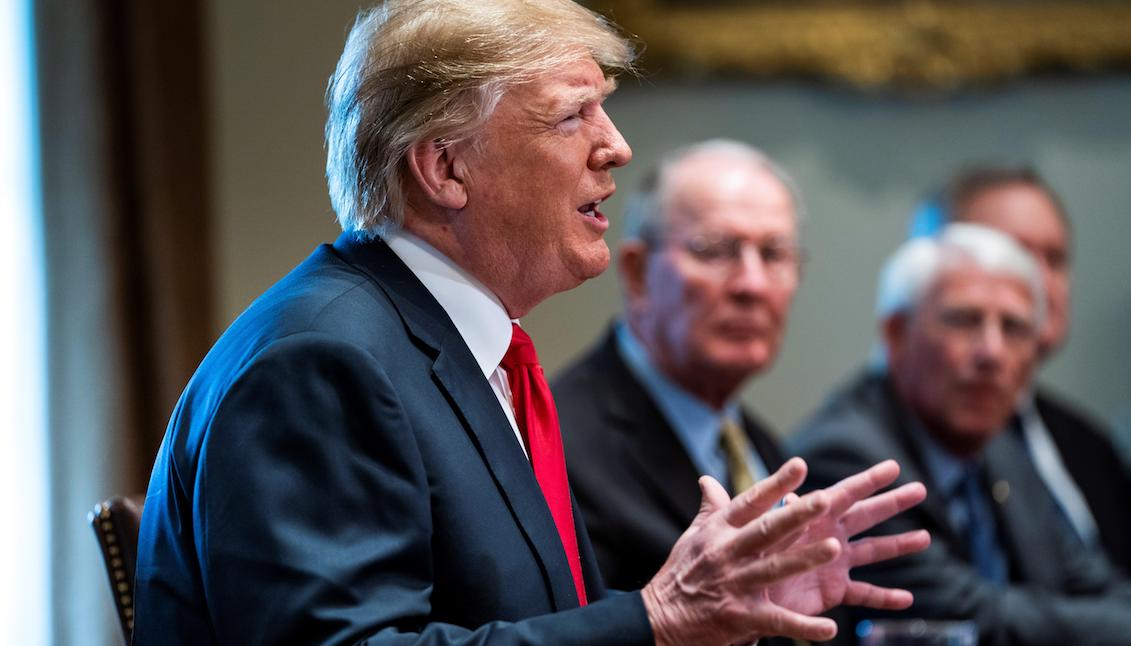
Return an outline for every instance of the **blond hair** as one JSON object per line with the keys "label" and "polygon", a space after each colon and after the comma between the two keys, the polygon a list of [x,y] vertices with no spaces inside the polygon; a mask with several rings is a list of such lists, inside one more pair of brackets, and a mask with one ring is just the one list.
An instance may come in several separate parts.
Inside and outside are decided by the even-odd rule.
{"label": "blond hair", "polygon": [[463,0],[389,0],[358,15],[327,89],[328,116],[325,131],[330,199],[342,228],[371,238],[403,223],[404,199],[401,186],[407,151],[418,142],[435,141],[448,145],[471,138],[483,127],[507,89],[538,78],[565,64],[591,57],[609,77],[631,68],[635,54],[633,46],[602,17],[568,0],[496,0],[488,3]]}

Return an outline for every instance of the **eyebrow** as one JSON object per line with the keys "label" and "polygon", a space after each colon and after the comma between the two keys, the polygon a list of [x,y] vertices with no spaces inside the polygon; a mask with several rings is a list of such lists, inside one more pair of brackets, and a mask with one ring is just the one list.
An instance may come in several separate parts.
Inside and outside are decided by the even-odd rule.
{"label": "eyebrow", "polygon": [[548,105],[551,111],[557,112],[576,105],[581,105],[594,101],[602,102],[617,89],[618,83],[616,78],[607,76],[604,81],[603,87],[598,91],[593,87],[587,84],[580,84],[571,86],[569,96],[556,101],[552,101]]}

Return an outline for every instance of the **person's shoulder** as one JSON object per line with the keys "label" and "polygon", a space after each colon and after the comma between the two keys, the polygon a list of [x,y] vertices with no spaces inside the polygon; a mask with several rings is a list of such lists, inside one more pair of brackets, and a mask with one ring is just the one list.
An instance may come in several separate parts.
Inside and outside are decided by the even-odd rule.
{"label": "person's shoulder", "polygon": [[820,407],[791,434],[788,444],[792,450],[799,453],[829,445],[847,441],[857,445],[861,439],[879,434],[883,419],[882,410],[887,405],[885,387],[882,377],[862,371],[832,391]]}
{"label": "person's shoulder", "polygon": [[1035,399],[1037,409],[1046,424],[1052,426],[1065,426],[1083,430],[1087,432],[1108,437],[1110,433],[1109,429],[1076,403],[1070,401],[1064,396],[1044,386],[1036,388]]}
{"label": "person's shoulder", "polygon": [[321,245],[306,259],[252,302],[232,323],[213,348],[214,353],[235,351],[242,354],[253,348],[261,349],[281,339],[309,334],[309,338],[330,337],[377,351],[404,329],[398,313],[375,277],[342,260],[330,245]]}
{"label": "person's shoulder", "polygon": [[582,463],[613,465],[621,456],[618,448],[640,428],[653,428],[652,422],[662,420],[660,414],[622,360],[616,346],[614,332],[610,329],[583,354],[556,375],[550,382],[561,425],[562,434],[568,455],[585,458],[570,468],[582,469]]}
{"label": "person's shoulder", "polygon": [[281,362],[294,360],[300,363],[316,360],[323,363],[342,357],[351,357],[348,361],[375,360],[408,345],[404,327],[389,300],[371,278],[338,258],[329,245],[321,245],[306,259],[249,305],[222,334],[201,362],[186,388],[184,397],[212,399],[220,396],[242,374]]}
{"label": "person's shoulder", "polygon": [[610,328],[595,342],[582,353],[554,375],[550,382],[556,401],[561,400],[569,401],[586,400],[603,395],[605,389],[599,386],[610,381],[622,363],[616,349],[614,330]]}
{"label": "person's shoulder", "polygon": [[812,481],[818,486],[823,486],[893,456],[894,448],[891,430],[884,427],[891,421],[884,411],[887,406],[884,379],[862,372],[834,391],[817,411],[786,438],[786,450],[805,459],[809,465]]}
{"label": "person's shoulder", "polygon": [[1077,479],[1095,477],[1102,473],[1108,474],[1119,473],[1126,481],[1131,481],[1131,458],[1119,443],[1112,429],[1060,395],[1041,387],[1036,390],[1035,401],[1038,413],[1062,456]]}

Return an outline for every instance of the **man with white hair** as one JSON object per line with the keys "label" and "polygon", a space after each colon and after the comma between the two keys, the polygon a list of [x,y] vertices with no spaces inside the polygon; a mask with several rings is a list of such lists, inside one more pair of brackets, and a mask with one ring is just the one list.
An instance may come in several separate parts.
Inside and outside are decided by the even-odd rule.
{"label": "man with white hair", "polygon": [[1075,548],[1063,526],[1054,519],[1055,507],[1014,435],[1002,433],[1034,368],[1045,305],[1040,273],[1031,257],[1007,236],[979,225],[951,224],[936,238],[916,238],[904,244],[888,262],[881,275],[877,305],[882,363],[835,394],[792,439],[791,446],[811,463],[814,486],[829,482],[871,460],[893,458],[905,466],[902,477],[920,478],[928,485],[929,497],[918,509],[886,523],[881,530],[925,528],[936,538],[925,553],[861,571],[860,576],[880,585],[903,585],[914,591],[916,602],[908,615],[927,618],[972,620],[977,626],[980,644],[1111,644],[1124,642],[1131,631],[1131,583],[1121,580],[1105,559]]}
{"label": "man with white hair", "polygon": [[855,543],[847,538],[923,498],[920,483],[872,496],[896,477],[899,467],[889,461],[801,499],[790,494],[806,476],[805,464],[795,459],[733,501],[716,481],[704,477],[702,509],[662,569],[641,591],[607,595],[580,516],[571,503],[556,412],[531,342],[516,320],[541,301],[602,272],[610,257],[602,236],[609,223],[597,207],[615,190],[611,170],[627,163],[632,153],[602,107],[618,72],[631,66],[632,49],[603,19],[567,0],[390,0],[358,17],[328,90],[327,171],[332,202],[345,232],[333,245],[324,245],[250,306],[221,337],[200,366],[175,409],[151,476],[139,537],[134,644],[733,644],[775,634],[818,640],[833,635],[835,624],[814,614],[845,601],[883,608],[907,607],[911,595],[852,581],[848,568],[925,548],[925,531]]}
{"label": "man with white hair", "polygon": [[[1085,547],[1101,549],[1126,574],[1131,572],[1131,469],[1114,445],[1112,431],[1081,410],[1078,405],[1048,387],[1033,382],[1018,401],[1014,430],[1022,439],[1036,469],[1058,504],[1058,515]],[[1031,254],[1040,268],[1047,301],[1047,315],[1038,337],[1038,364],[1044,364],[1067,343],[1071,326],[1072,258],[1072,228],[1067,209],[1057,193],[1036,170],[1025,166],[984,164],[966,168],[952,177],[937,195],[921,204],[912,227],[916,234],[928,234],[951,221],[981,224],[1008,234]]]}
{"label": "man with white hair", "polygon": [[740,141],[716,139],[685,146],[666,154],[627,201],[624,236],[617,250],[624,315],[598,344],[555,378],[553,385],[561,416],[572,486],[586,520],[604,578],[613,587],[629,589],[645,584],[660,569],[670,550],[698,510],[697,477],[710,474],[736,494],[780,467],[784,460],[772,432],[738,401],[739,390],[754,376],[770,368],[783,340],[793,296],[801,279],[801,257],[798,222],[801,205],[792,180],[762,152]]}

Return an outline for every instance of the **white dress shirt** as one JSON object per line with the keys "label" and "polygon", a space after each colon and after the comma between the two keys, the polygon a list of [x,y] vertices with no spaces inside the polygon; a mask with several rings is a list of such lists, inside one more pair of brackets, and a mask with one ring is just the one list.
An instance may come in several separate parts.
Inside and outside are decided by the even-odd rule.
{"label": "white dress shirt", "polygon": [[512,400],[506,373],[500,364],[511,342],[513,324],[500,300],[484,285],[422,239],[402,230],[382,236],[386,243],[441,305],[467,345],[484,376],[491,386],[524,454],[526,450],[514,416]]}

